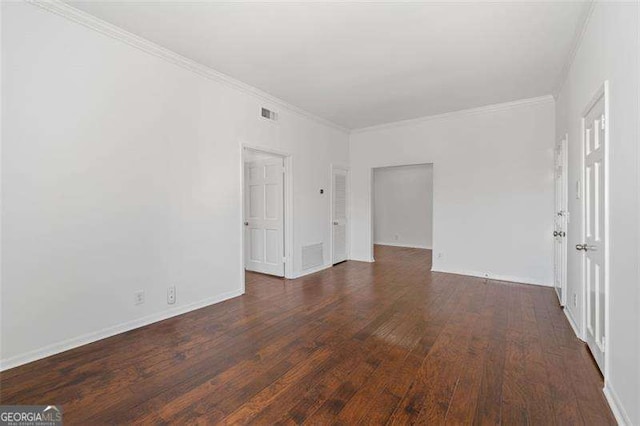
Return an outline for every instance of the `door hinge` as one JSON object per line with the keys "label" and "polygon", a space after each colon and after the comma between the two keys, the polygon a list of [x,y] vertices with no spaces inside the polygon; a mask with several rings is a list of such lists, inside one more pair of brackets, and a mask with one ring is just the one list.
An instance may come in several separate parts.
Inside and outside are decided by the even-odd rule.
{"label": "door hinge", "polygon": [[606,118],[604,114],[602,114],[601,119],[601,129],[604,130],[605,130],[605,124]]}

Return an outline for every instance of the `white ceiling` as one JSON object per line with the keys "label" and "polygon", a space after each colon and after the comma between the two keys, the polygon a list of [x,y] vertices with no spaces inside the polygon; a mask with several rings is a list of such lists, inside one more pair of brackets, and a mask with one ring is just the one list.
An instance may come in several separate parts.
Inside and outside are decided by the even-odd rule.
{"label": "white ceiling", "polygon": [[508,101],[551,94],[556,89],[589,5],[585,2],[419,3],[276,3],[152,2],[72,1],[72,5],[189,58],[258,88],[321,117],[351,129]]}

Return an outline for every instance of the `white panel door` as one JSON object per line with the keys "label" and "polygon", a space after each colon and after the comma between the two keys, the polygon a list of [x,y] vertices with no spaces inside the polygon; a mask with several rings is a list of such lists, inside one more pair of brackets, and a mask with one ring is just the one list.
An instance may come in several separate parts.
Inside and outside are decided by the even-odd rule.
{"label": "white panel door", "polygon": [[604,95],[593,106],[585,116],[584,131],[584,209],[585,239],[583,244],[577,244],[576,249],[584,251],[584,284],[586,291],[586,335],[588,345],[600,369],[604,370],[606,304],[605,291],[605,243],[605,193],[607,189],[605,185],[605,122]]}
{"label": "white panel door", "polygon": [[566,285],[567,245],[567,239],[566,232],[568,219],[567,206],[567,136],[555,145],[555,205],[554,228],[553,234],[554,238],[554,284],[561,306],[566,305]]}
{"label": "white panel door", "polygon": [[334,168],[332,172],[332,251],[333,255],[332,263],[335,264],[347,260],[348,254],[347,248],[348,246],[348,207],[347,203],[348,179],[348,171],[345,169]]}
{"label": "white panel door", "polygon": [[284,276],[284,200],[283,193],[284,167],[282,158],[269,159],[245,163],[245,266],[247,270],[279,276]]}

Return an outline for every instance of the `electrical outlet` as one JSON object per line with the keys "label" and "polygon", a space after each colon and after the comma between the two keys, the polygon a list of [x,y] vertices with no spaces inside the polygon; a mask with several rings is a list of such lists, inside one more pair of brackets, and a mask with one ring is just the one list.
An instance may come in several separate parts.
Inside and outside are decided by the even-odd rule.
{"label": "electrical outlet", "polygon": [[135,305],[139,305],[143,304],[145,300],[144,291],[145,290],[141,290],[134,293],[134,303]]}
{"label": "electrical outlet", "polygon": [[167,303],[170,304],[175,304],[176,300],[176,287],[174,286],[170,286],[169,288],[168,286],[167,297]]}
{"label": "electrical outlet", "polygon": [[573,306],[576,307],[577,307],[578,302],[577,295],[575,292],[573,295]]}
{"label": "electrical outlet", "polygon": [[394,238],[397,242],[399,240],[399,236],[400,235],[396,234],[395,233]]}
{"label": "electrical outlet", "polygon": [[442,258],[444,257],[444,253],[442,252],[438,252],[437,254],[437,258]]}

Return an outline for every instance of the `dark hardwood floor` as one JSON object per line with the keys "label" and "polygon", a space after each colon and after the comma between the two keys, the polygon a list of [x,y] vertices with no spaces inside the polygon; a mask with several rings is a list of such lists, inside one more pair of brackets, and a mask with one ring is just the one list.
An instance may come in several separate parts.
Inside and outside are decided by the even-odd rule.
{"label": "dark hardwood floor", "polygon": [[430,272],[430,251],[378,246],[375,263],[346,262],[328,270],[293,281],[248,273],[246,295],[0,373],[0,403],[5,404],[62,404],[66,425],[187,423],[266,424],[386,424],[478,424],[597,425],[616,424],[601,392],[602,380],[583,343],[577,340],[557,303],[553,289]]}

